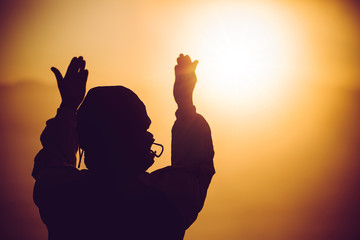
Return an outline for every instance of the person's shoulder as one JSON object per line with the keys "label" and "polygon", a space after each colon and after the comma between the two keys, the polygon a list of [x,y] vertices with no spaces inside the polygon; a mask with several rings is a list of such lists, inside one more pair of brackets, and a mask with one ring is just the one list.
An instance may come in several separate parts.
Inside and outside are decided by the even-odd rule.
{"label": "person's shoulder", "polygon": [[88,170],[79,170],[73,167],[51,167],[53,168],[48,168],[38,179],[36,182],[37,186],[43,188],[54,188],[61,187],[67,185],[75,185],[78,183],[80,183],[88,181],[91,179],[91,175]]}
{"label": "person's shoulder", "polygon": [[157,188],[170,187],[174,184],[177,185],[182,183],[179,183],[183,181],[187,182],[191,179],[197,178],[194,169],[190,167],[182,167],[168,166],[163,168],[159,169],[147,174],[147,176],[143,179],[145,179],[144,183],[150,186],[154,186]]}

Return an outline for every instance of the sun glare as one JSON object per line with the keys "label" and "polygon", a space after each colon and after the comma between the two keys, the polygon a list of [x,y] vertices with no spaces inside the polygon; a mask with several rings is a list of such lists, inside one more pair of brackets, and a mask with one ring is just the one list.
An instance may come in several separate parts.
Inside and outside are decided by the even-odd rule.
{"label": "sun glare", "polygon": [[289,90],[288,78],[299,63],[297,57],[299,50],[299,42],[292,30],[290,20],[278,9],[272,6],[262,6],[248,5],[246,6],[238,6],[224,10],[220,9],[213,10],[213,15],[209,18],[205,28],[200,33],[199,49],[203,49],[199,57],[203,64],[199,65],[198,74],[204,77],[208,94],[219,96],[231,104],[231,107],[238,106],[255,110],[277,103],[286,95]]}

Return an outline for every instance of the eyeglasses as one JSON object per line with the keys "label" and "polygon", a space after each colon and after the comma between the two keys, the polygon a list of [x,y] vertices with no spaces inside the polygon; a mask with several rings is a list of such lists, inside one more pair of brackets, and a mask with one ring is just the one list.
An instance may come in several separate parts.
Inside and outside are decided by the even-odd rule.
{"label": "eyeglasses", "polygon": [[[150,150],[150,153],[154,155],[155,157],[159,158],[162,154],[164,150],[164,146],[162,144],[156,143],[154,141],[153,135],[149,132],[147,132],[148,136],[150,137],[152,142]],[[78,168],[80,168],[81,163],[83,154],[84,152],[83,150],[79,148],[79,159]],[[157,153],[157,149],[158,151],[160,146],[161,150],[159,154]]]}
{"label": "eyeglasses", "polygon": [[159,154],[158,155],[156,150],[150,149],[150,151],[153,155],[154,154],[155,157],[159,158],[162,154],[164,150],[164,146],[162,144],[156,143],[152,143],[152,144],[151,148],[153,148],[154,145],[157,146],[161,147],[161,150]]}

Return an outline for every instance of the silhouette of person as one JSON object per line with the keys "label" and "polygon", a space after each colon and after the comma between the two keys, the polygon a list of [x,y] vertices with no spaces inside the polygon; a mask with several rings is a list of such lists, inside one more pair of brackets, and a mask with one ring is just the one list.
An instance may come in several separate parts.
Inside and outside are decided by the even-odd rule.
{"label": "silhouette of person", "polygon": [[[214,173],[213,158],[214,154],[210,129],[205,119],[197,113],[192,100],[193,91],[197,80],[195,72],[198,61],[192,62],[189,56],[181,54],[178,59],[175,68],[174,98],[178,106],[176,113],[177,118],[172,129],[171,165],[151,173],[145,172],[153,163],[157,153],[151,150],[154,140],[153,135],[147,131],[151,122],[147,114],[145,106],[135,93],[123,86],[108,86],[91,88],[84,99],[88,72],[85,68],[85,62],[82,57],[73,58],[64,77],[55,67],[51,69],[55,74],[62,100],[55,117],[47,121],[46,126],[41,136],[42,148],[35,158],[34,168],[32,174],[36,181],[34,188],[34,202],[38,206],[41,218],[47,227],[49,240],[68,239],[161,239],[183,239],[186,230],[196,219],[203,206],[209,185]],[[76,169],[76,154],[79,147],[84,151],[87,170]]]}

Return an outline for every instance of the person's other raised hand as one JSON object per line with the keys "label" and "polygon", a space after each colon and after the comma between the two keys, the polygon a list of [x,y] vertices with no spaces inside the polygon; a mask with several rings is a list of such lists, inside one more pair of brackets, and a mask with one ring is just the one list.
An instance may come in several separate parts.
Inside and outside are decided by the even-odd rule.
{"label": "person's other raised hand", "polygon": [[75,57],[71,60],[64,78],[58,69],[54,67],[51,68],[51,70],[55,75],[57,82],[58,88],[61,95],[62,100],[61,107],[69,109],[73,111],[76,111],[83,100],[85,95],[86,90],[86,86],[88,75],[88,70],[85,69],[85,65],[86,63],[81,56],[79,58]]}
{"label": "person's other raised hand", "polygon": [[175,100],[178,105],[178,109],[184,109],[188,108],[193,107],[193,91],[195,87],[197,80],[195,72],[198,62],[197,60],[191,62],[191,58],[187,55],[180,54],[177,60],[177,64],[175,67],[175,80],[173,92]]}

